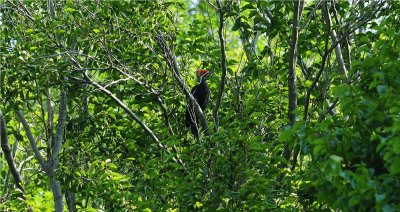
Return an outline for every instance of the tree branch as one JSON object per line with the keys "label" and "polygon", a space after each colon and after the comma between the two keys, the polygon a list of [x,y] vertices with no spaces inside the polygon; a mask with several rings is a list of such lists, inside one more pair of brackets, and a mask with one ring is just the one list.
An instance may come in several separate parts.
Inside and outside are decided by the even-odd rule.
{"label": "tree branch", "polygon": [[[344,33],[340,38],[336,40],[328,50],[327,45],[328,40],[326,40],[325,51],[322,57],[321,65],[319,70],[312,84],[307,91],[304,109],[303,118],[306,121],[308,117],[308,113],[310,97],[312,91],[315,87],[325,67],[326,60],[329,55],[336,47],[339,44],[347,37],[355,31],[365,24],[372,18],[374,14],[371,12],[370,16],[366,17],[365,18],[364,20],[360,21],[360,23],[353,28]],[[382,2],[379,6],[378,4],[375,12],[377,12],[382,8],[383,4]]]}
{"label": "tree branch", "polygon": [[185,95],[189,100],[189,104],[194,106],[195,112],[197,117],[199,117],[200,122],[205,134],[205,135],[209,136],[208,129],[208,124],[204,114],[202,110],[196,100],[190,92],[180,75],[175,55],[172,53],[169,47],[166,42],[166,41],[161,32],[162,31],[158,31],[157,36],[156,34],[155,39],[157,43],[162,50],[163,52],[163,56],[167,63],[174,77],[183,91]]}
{"label": "tree branch", "polygon": [[[340,43],[338,43],[335,48],[336,58],[338,65],[340,74],[344,75],[347,80],[348,77],[347,70],[345,65],[342,53],[342,49],[340,45]],[[330,27],[328,28],[332,28],[332,21],[328,6],[328,2],[326,1],[325,0],[323,7],[322,7],[325,18],[326,24]],[[330,33],[331,33],[331,37],[334,42],[336,42],[338,38],[336,32],[333,28]]]}
{"label": "tree branch", "polygon": [[16,111],[16,113],[25,130],[27,136],[30,143],[30,145],[34,153],[35,157],[38,161],[44,171],[46,169],[45,164],[45,162],[39,151],[32,133],[30,129],[30,127],[27,122],[22,111],[18,110],[20,111]]}
{"label": "tree branch", "polygon": [[[47,123],[47,138],[48,142],[47,151],[47,158],[51,158],[51,150],[53,142],[53,125],[54,113],[52,103],[51,101],[50,90],[51,89],[47,88],[45,90],[46,95],[47,107],[48,118]],[[44,117],[43,118],[44,120]]]}
{"label": "tree branch", "polygon": [[[67,111],[67,90],[68,89],[64,88],[64,91],[61,92],[59,108],[59,113],[58,117],[56,133],[53,146],[52,147],[52,157],[53,161],[58,161],[58,156],[62,146],[63,137],[65,128],[66,117]],[[55,166],[56,169],[58,164],[53,165]]]}
{"label": "tree branch", "polygon": [[[164,103],[158,92],[153,88],[146,83],[148,82],[143,82],[129,74],[127,71],[129,71],[129,68],[124,64],[115,56],[113,54],[107,47],[103,42],[102,46],[106,52],[107,52],[109,57],[114,59],[122,68],[120,68],[115,65],[114,64],[110,58],[111,63],[110,70],[111,68],[115,69],[123,75],[127,77],[126,79],[121,79],[113,82],[103,87],[106,88],[114,83],[117,83],[121,81],[129,80],[129,79],[133,80],[140,85],[144,87],[154,95],[156,96],[156,100],[164,114],[165,120],[165,124],[168,126],[170,134],[173,136],[174,132],[170,123],[168,113],[168,109]],[[154,52],[151,48],[150,50]],[[178,64],[175,61],[176,65]]]}
{"label": "tree branch", "polygon": [[164,149],[165,149],[164,145],[162,144],[151,129],[131,110],[117,97],[112,93],[108,90],[96,82],[91,79],[87,74],[88,73],[84,73],[85,79],[89,81],[90,83],[101,91],[106,94],[114,100],[126,113],[142,127],[145,131],[158,145],[160,147]]}
{"label": "tree branch", "polygon": [[311,19],[315,14],[316,11],[320,5],[323,1],[324,0],[319,0],[318,2],[313,9],[309,14],[309,15],[306,20],[303,26],[304,27],[301,27],[300,31],[302,31],[302,30],[307,28],[308,26],[308,24]]}
{"label": "tree branch", "polygon": [[[324,70],[327,59],[330,53],[345,39],[351,34],[363,25],[367,23],[383,6],[384,4],[383,2],[379,2],[380,4],[376,3],[376,7],[374,13],[370,12],[369,16],[365,15],[359,20],[361,20],[357,25],[356,23],[354,28],[350,29],[346,32],[338,39],[333,39],[333,44],[328,50],[328,41],[329,35],[327,33],[325,43],[325,51],[322,57],[320,68],[311,86],[307,90],[304,108],[303,116],[303,120],[307,121],[308,117],[308,113],[311,93],[316,86],[317,83]],[[297,158],[300,148],[298,145],[293,156],[292,166],[292,170],[294,170],[296,164]],[[338,99],[336,99],[334,103],[329,107],[328,112],[331,111],[337,105]],[[331,28],[331,24],[327,21],[328,30],[330,34]],[[319,122],[325,118],[326,114],[319,118]]]}
{"label": "tree branch", "polygon": [[22,185],[22,178],[15,164],[13,155],[8,141],[8,137],[6,129],[6,124],[5,119],[1,111],[0,112],[0,133],[1,147],[3,151],[10,171],[14,179],[16,186],[24,193],[26,192],[25,191]]}
{"label": "tree branch", "polygon": [[47,174],[50,180],[53,194],[53,198],[55,203],[55,211],[63,211],[64,206],[63,204],[61,187],[59,182],[54,176],[54,172],[58,167],[59,162],[58,157],[62,146],[65,127],[66,118],[67,110],[67,90],[65,87],[61,92],[60,96],[59,113],[57,123],[56,134],[54,139],[54,143],[52,147],[52,158],[48,160],[49,164],[48,171],[47,169]]}
{"label": "tree branch", "polygon": [[[127,114],[141,126],[152,139],[156,142],[159,147],[163,149],[168,153],[170,152],[166,149],[166,148],[159,140],[151,129],[137,116],[133,112],[133,111],[128,108],[121,100],[108,90],[96,82],[89,78],[89,76],[85,72],[84,74],[85,78],[94,86],[107,95],[113,99]],[[179,158],[173,157],[172,156],[173,161],[180,164],[185,169],[186,169],[184,164]],[[177,149],[173,146],[174,151],[177,153]]]}
{"label": "tree branch", "polygon": [[327,114],[332,112],[333,109],[337,106],[339,98],[336,98],[332,104],[327,110],[326,112],[325,112],[319,117],[318,122],[322,122],[324,118],[325,118]]}

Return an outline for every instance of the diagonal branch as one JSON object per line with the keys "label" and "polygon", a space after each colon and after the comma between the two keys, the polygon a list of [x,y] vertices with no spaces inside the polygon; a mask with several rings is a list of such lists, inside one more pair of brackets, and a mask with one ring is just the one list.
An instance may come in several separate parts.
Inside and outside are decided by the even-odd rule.
{"label": "diagonal branch", "polygon": [[[121,73],[123,75],[127,77],[128,78],[118,80],[107,85],[103,87],[106,88],[114,83],[119,83],[117,82],[128,80],[132,80],[136,82],[138,84],[144,87],[149,91],[156,97],[155,99],[161,108],[163,112],[165,119],[165,123],[168,127],[170,134],[173,135],[174,133],[171,124],[169,120],[168,109],[166,105],[164,104],[162,99],[159,93],[155,89],[150,86],[149,86],[147,82],[143,82],[128,73],[129,69],[126,65],[119,60],[107,47],[107,45],[102,42],[101,41],[102,47],[106,52],[107,52],[110,59],[110,64],[111,62],[110,68],[114,69]],[[113,60],[114,60],[123,68],[120,68],[114,64]],[[175,60],[176,65],[177,67],[177,63]]]}
{"label": "diagonal branch", "polygon": [[226,62],[225,43],[225,39],[223,35],[224,19],[224,13],[220,0],[217,0],[217,2],[219,13],[219,26],[218,33],[220,41],[221,58],[221,62],[222,72],[219,88],[219,90],[215,106],[213,110],[213,114],[215,123],[215,131],[219,130],[218,129],[219,122],[218,111],[220,107],[224,90],[226,81],[226,75],[227,71]]}
{"label": "diagonal branch", "polygon": [[318,82],[321,75],[324,70],[326,63],[327,58],[329,55],[336,47],[339,44],[346,38],[362,26],[372,19],[374,15],[378,13],[381,9],[383,7],[384,3],[379,3],[381,4],[375,5],[377,6],[374,12],[370,12],[370,14],[365,17],[363,17],[363,20],[359,22],[356,26],[346,32],[339,38],[333,43],[329,49],[327,47],[328,43],[327,45],[328,40],[326,40],[325,51],[322,57],[321,64],[316,76],[313,82],[309,88],[307,90],[305,103],[304,107],[303,118],[305,120],[307,120],[308,116],[308,112],[310,101],[311,92],[312,92]]}
{"label": "diagonal branch", "polygon": [[32,149],[36,158],[40,164],[43,170],[46,170],[45,162],[39,151],[35,140],[32,133],[29,125],[26,120],[22,111],[20,110],[16,112],[17,115],[24,128],[29,141]]}
{"label": "diagonal branch", "polygon": [[151,129],[128,107],[117,97],[111,92],[102,86],[98,83],[92,80],[87,74],[88,73],[84,73],[85,78],[94,86],[104,93],[106,94],[114,100],[126,113],[142,127],[145,131],[158,145],[160,147],[164,149],[165,148],[164,146],[159,140]]}
{"label": "diagonal branch", "polygon": [[204,131],[205,135],[209,136],[208,129],[208,124],[204,114],[202,110],[196,100],[191,93],[185,84],[180,74],[175,55],[172,52],[167,44],[165,39],[160,30],[157,34],[155,37],[155,39],[157,43],[162,50],[163,52],[163,56],[167,63],[174,77],[183,91],[185,95],[189,100],[190,105],[194,105],[195,112],[197,117],[199,117],[201,125]]}
{"label": "diagonal branch", "polygon": [[[162,144],[151,129],[131,110],[117,97],[111,92],[102,86],[98,83],[94,81],[90,78],[89,77],[85,71],[84,75],[87,81],[88,81],[94,86],[107,95],[113,99],[127,114],[141,126],[152,139],[156,142],[159,147],[163,149],[168,153],[170,153],[169,152],[166,147]],[[185,166],[183,162],[180,158],[176,157],[172,157],[172,160],[177,163],[178,163],[186,170]],[[177,155],[177,150],[174,146],[173,149]]]}
{"label": "diagonal branch", "polygon": [[327,115],[328,113],[332,113],[333,109],[338,105],[339,98],[336,98],[332,104],[327,110],[327,111],[325,112],[318,118],[318,122],[322,122]]}
{"label": "diagonal branch", "polygon": [[[335,46],[336,59],[338,64],[339,72],[347,78],[348,76],[346,66],[345,66],[343,57],[342,53],[342,49],[339,42],[339,44]],[[330,32],[332,40],[335,42],[338,38],[335,30],[333,29],[332,28],[332,21],[331,16],[329,11],[328,2],[324,2],[324,4],[322,8],[324,15],[326,23],[328,26],[328,27],[332,29]]]}
{"label": "diagonal branch", "polygon": [[[333,50],[337,49],[337,46],[345,39],[355,31],[365,24],[370,20],[381,10],[385,3],[382,0],[374,4],[374,10],[363,16],[358,23],[356,23],[354,27],[350,29],[346,32],[339,38],[333,39],[333,43],[328,50],[328,45],[329,33],[331,33],[331,25],[330,20],[327,21],[327,25],[328,31],[326,35],[325,46],[325,51],[322,57],[320,68],[311,86],[307,89],[303,115],[303,121],[307,121],[308,117],[308,113],[311,93],[316,86],[325,68],[326,62],[328,57]],[[296,147],[293,157],[292,166],[292,170],[294,170],[296,164],[297,156],[299,152],[299,147]],[[339,99],[336,99],[333,104],[329,107],[328,112],[332,111],[334,107],[336,107],[337,103]],[[325,114],[319,118],[319,122],[325,118],[326,114]],[[341,74],[345,74],[344,72]]]}

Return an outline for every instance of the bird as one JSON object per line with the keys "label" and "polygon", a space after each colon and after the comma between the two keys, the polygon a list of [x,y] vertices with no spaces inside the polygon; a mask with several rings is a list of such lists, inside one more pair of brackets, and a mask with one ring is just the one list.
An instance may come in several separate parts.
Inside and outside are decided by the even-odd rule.
{"label": "bird", "polygon": [[[210,100],[210,90],[206,82],[207,78],[214,72],[206,70],[200,68],[197,72],[200,79],[199,83],[196,85],[191,89],[191,93],[196,100],[203,112],[205,110]],[[192,133],[197,140],[199,138],[198,129],[198,120],[195,113],[193,105],[189,104],[187,105],[186,111],[185,124],[186,128],[190,128]]]}

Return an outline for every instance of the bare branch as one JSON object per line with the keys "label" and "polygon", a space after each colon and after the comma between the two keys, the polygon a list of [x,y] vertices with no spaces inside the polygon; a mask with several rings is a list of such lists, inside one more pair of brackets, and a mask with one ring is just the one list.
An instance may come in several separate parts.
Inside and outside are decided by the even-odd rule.
{"label": "bare branch", "polygon": [[294,2],[295,8],[294,14],[295,16],[293,21],[292,30],[292,36],[290,46],[289,58],[288,89],[289,96],[288,97],[289,100],[288,117],[291,126],[292,125],[294,124],[296,118],[294,112],[296,110],[297,106],[297,91],[296,80],[297,82],[296,75],[297,53],[297,49],[299,32],[301,13],[302,9],[301,7],[303,4],[302,5],[300,1],[296,1]]}
{"label": "bare branch", "polygon": [[19,0],[16,2],[20,5],[18,6],[16,5],[14,1],[8,1],[8,3],[9,3],[13,6],[19,11],[20,11],[23,16],[27,19],[31,21],[35,20],[34,19],[27,8],[24,6],[23,1]]}
{"label": "bare branch", "polygon": [[[334,42],[328,50],[328,43],[329,33],[331,33],[331,24],[327,24],[329,30],[326,35],[325,46],[325,51],[322,57],[320,68],[311,86],[307,90],[305,103],[304,107],[303,118],[306,121],[308,118],[308,113],[311,93],[316,86],[323,71],[324,71],[327,59],[331,52],[345,39],[351,34],[369,21],[374,15],[380,11],[384,4],[383,2],[379,2],[379,4],[375,3],[376,8],[375,11],[363,16],[360,20],[358,24],[355,24],[355,27],[351,28],[346,32],[338,39],[334,40],[333,38]],[[300,148],[299,146],[296,146],[295,152],[293,156],[292,166],[292,170],[294,170],[296,164],[297,158]],[[338,99],[329,107],[328,112],[331,111],[337,105]],[[321,121],[325,118],[326,114],[325,114],[318,119]]]}
{"label": "bare branch", "polygon": [[104,88],[106,88],[115,84],[117,84],[124,81],[128,81],[132,79],[130,78],[123,78],[121,79],[116,80],[112,82],[111,82],[104,86]]}
{"label": "bare branch", "polygon": [[[351,67],[351,56],[350,52],[351,50],[349,41],[349,37],[346,37],[342,43],[344,45],[342,49],[345,49],[347,57],[346,60],[346,64],[348,69],[352,68]],[[336,8],[335,3],[332,3],[332,9],[333,15],[335,19],[336,24],[340,25],[339,24],[339,20]]]}
{"label": "bare branch", "polygon": [[319,0],[318,2],[313,9],[309,14],[309,15],[306,20],[303,26],[300,30],[300,32],[304,29],[306,29],[308,25],[308,24],[311,19],[315,14],[316,11],[320,5],[323,1],[324,0]]}
{"label": "bare branch", "polygon": [[[168,110],[161,97],[159,93],[145,82],[143,82],[128,73],[129,69],[126,65],[119,60],[107,47],[103,42],[101,42],[103,50],[104,49],[108,54],[109,59],[110,57],[111,66],[110,68],[114,69],[121,73],[123,75],[127,77],[126,79],[121,79],[113,82],[103,87],[106,88],[115,83],[117,83],[121,81],[129,80],[129,79],[133,80],[138,84],[144,87],[154,95],[156,96],[156,100],[157,102],[160,106],[165,118],[165,122],[168,127],[170,134],[173,136],[174,132],[170,123],[168,114]],[[115,60],[122,68],[120,68],[113,63],[111,59],[111,58]],[[151,48],[149,49],[154,52]],[[174,63],[177,64],[177,62]],[[174,149],[176,149],[175,146]]]}
{"label": "bare branch", "polygon": [[328,44],[330,27],[326,35],[325,44],[325,52],[323,56],[322,57],[320,68],[312,84],[307,90],[305,103],[303,116],[303,120],[307,120],[308,116],[308,111],[310,98],[312,90],[314,89],[320,77],[321,76],[326,64],[325,64],[330,52],[335,48],[328,49]]}

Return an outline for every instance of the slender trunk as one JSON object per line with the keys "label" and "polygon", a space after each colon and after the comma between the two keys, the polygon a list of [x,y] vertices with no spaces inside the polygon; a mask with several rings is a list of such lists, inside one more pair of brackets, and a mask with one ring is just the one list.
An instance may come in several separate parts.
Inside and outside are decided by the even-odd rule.
{"label": "slender trunk", "polygon": [[[329,10],[328,3],[326,0],[322,6],[325,19],[326,23],[331,30],[331,39],[333,40],[333,44],[334,43],[338,41],[338,38],[336,32],[332,27],[332,21],[331,16]],[[335,48],[336,59],[337,61],[340,74],[344,75],[347,80],[348,75],[347,72],[347,68],[346,68],[342,53],[342,49],[340,43],[339,43]]]}
{"label": "slender trunk", "polygon": [[59,109],[59,113],[57,122],[56,133],[54,140],[54,144],[52,148],[52,153],[51,164],[48,171],[48,175],[50,179],[52,188],[55,205],[55,210],[58,212],[64,210],[64,205],[62,199],[62,195],[60,183],[54,178],[54,172],[58,167],[59,162],[58,157],[59,153],[60,153],[63,141],[63,138],[65,127],[67,112],[67,91],[65,87],[61,93]]}
{"label": "slender trunk", "polygon": [[[294,1],[294,18],[292,28],[292,36],[290,44],[289,60],[288,83],[288,97],[289,101],[288,108],[288,115],[289,123],[292,127],[296,120],[295,111],[297,107],[297,96],[296,75],[297,53],[298,38],[300,27],[300,20],[304,4],[304,1]],[[287,142],[284,147],[283,157],[288,161],[290,160],[291,152],[290,148]],[[286,164],[281,164],[281,167],[286,167]]]}
{"label": "slender trunk", "polygon": [[66,119],[67,101],[67,92],[65,88],[61,93],[59,109],[59,113],[57,122],[57,128],[53,146],[52,147],[52,157],[45,161],[39,151],[29,125],[26,120],[22,112],[23,111],[17,111],[17,115],[22,124],[24,128],[31,146],[34,152],[36,158],[39,162],[42,168],[46,173],[50,181],[55,205],[55,212],[62,212],[64,209],[64,205],[62,200],[62,196],[61,187],[58,181],[54,177],[54,172],[58,167],[58,155],[61,150],[63,138]]}
{"label": "slender trunk", "polygon": [[58,181],[54,179],[54,177],[53,176],[51,180],[50,178],[54,202],[55,204],[55,210],[56,212],[60,212],[64,211],[64,206],[62,196],[61,187]]}
{"label": "slender trunk", "polygon": [[227,69],[226,62],[225,43],[225,39],[223,35],[224,19],[224,12],[220,0],[217,0],[217,5],[219,9],[219,28],[218,33],[220,41],[221,59],[222,74],[221,77],[220,81],[219,90],[215,106],[213,110],[213,114],[215,123],[215,131],[218,131],[219,120],[218,113],[219,108],[221,104],[222,98],[223,95],[226,82],[226,77]]}

